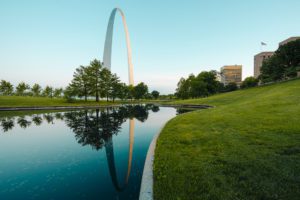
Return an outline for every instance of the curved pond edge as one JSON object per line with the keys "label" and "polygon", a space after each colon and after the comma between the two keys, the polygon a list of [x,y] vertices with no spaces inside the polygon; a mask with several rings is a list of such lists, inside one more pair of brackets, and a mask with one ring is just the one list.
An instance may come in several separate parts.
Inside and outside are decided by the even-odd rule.
{"label": "curved pond edge", "polygon": [[[148,149],[148,150],[144,166],[142,178],[140,191],[139,200],[153,200],[153,167],[155,155],[155,151],[156,145],[158,138],[166,124],[171,120],[175,118],[176,116],[166,122],[160,129],[158,133],[154,136]],[[184,104],[178,105],[173,105],[167,104],[169,105],[163,104],[165,105],[160,105],[158,106],[165,107],[186,108],[205,109],[212,108],[215,106],[203,105],[188,105]]]}
{"label": "curved pond edge", "polygon": [[139,200],[152,200],[153,198],[153,167],[155,151],[157,140],[160,134],[165,126],[168,122],[168,120],[160,129],[158,133],[154,136],[148,149],[148,150],[144,166],[142,178],[140,191]]}

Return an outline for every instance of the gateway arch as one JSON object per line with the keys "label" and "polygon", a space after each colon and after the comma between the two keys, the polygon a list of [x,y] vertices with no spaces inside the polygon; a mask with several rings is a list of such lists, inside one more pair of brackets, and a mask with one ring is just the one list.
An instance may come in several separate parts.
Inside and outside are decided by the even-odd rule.
{"label": "gateway arch", "polygon": [[129,85],[134,85],[133,73],[132,54],[130,41],[128,29],[125,16],[122,10],[118,8],[114,8],[111,13],[108,24],[107,29],[105,42],[103,58],[103,66],[110,70],[111,70],[111,58],[112,48],[113,32],[114,22],[116,13],[119,12],[122,18],[124,28],[125,32],[127,49],[128,67]]}

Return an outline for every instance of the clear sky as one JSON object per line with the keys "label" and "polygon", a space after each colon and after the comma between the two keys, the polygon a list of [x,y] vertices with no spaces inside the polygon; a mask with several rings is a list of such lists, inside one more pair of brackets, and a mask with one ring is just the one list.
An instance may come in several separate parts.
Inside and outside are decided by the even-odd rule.
{"label": "clear sky", "polygon": [[[268,44],[263,50],[276,50],[279,42],[291,36],[300,36],[300,0],[253,0],[249,1],[233,0],[153,0],[149,1],[135,0],[118,1],[108,0],[0,0],[0,79],[4,79],[16,84],[22,80],[30,84],[37,82],[44,86],[48,84],[55,87],[65,87],[70,81],[76,67],[89,64],[90,60],[96,58],[102,60],[104,43],[107,24],[111,10],[115,7],[120,7],[125,13],[129,30],[133,55],[135,82],[144,82],[149,85],[150,90],[156,89],[164,93],[173,93],[180,77],[185,77],[192,73],[197,74],[204,70],[219,70],[223,65],[238,64],[243,64],[243,78],[253,75],[253,56],[261,51],[260,42],[264,42]],[[124,82],[128,82],[125,35],[120,15],[116,15],[112,57],[112,71],[118,74]]]}

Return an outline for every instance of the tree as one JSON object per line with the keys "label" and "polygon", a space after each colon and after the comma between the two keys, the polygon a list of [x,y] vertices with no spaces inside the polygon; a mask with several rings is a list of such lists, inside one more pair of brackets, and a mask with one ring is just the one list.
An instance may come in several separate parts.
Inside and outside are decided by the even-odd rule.
{"label": "tree", "polygon": [[134,87],[134,92],[133,92],[135,100],[136,99],[141,99],[145,97],[145,96],[148,92],[148,86],[142,82],[140,83]]}
{"label": "tree", "polygon": [[0,94],[5,95],[12,95],[13,91],[13,86],[10,82],[3,80],[1,80],[0,85]]}
{"label": "tree", "polygon": [[216,75],[217,77],[217,73],[216,71],[212,71],[206,72],[208,71],[203,71],[196,76],[192,74],[186,79],[182,78],[180,80],[177,85],[177,87],[175,95],[179,98],[184,99],[191,98],[206,97],[213,94],[223,91],[223,85],[218,81],[217,80]]}
{"label": "tree", "polygon": [[179,82],[177,84],[176,95],[178,98],[185,99],[189,98],[189,87],[190,89],[189,81],[185,80],[187,79],[181,78]]}
{"label": "tree", "polygon": [[105,68],[101,70],[100,75],[100,79],[101,91],[100,89],[101,93],[100,92],[101,96],[101,97],[105,97],[107,100],[108,102],[108,99],[111,93],[112,87],[112,75],[110,71],[111,70],[109,70]]}
{"label": "tree", "polygon": [[111,89],[110,96],[112,99],[114,103],[115,98],[119,97],[120,99],[121,95],[123,98],[123,94],[121,94],[123,89],[123,85],[120,81],[118,76],[116,74],[112,74],[111,81]]}
{"label": "tree", "polygon": [[48,97],[53,98],[53,88],[49,86],[46,86],[42,93],[42,94],[44,97]]}
{"label": "tree", "polygon": [[158,91],[154,90],[151,92],[151,96],[152,95],[154,99],[158,99],[160,93]]}
{"label": "tree", "polygon": [[30,88],[31,87],[27,84],[23,82],[21,82],[21,84],[20,82],[16,88],[16,95],[20,96],[24,96],[26,92],[26,90],[29,90]]}
{"label": "tree", "polygon": [[31,91],[34,96],[40,96],[42,89],[40,85],[36,83],[32,86]]}
{"label": "tree", "polygon": [[258,85],[258,79],[257,79],[253,77],[248,77],[242,82],[241,87],[241,88],[245,88],[254,87]]}
{"label": "tree", "polygon": [[101,62],[99,60],[95,59],[96,60],[91,61],[89,66],[87,70],[88,81],[89,93],[91,96],[95,96],[96,98],[96,102],[99,102],[100,93],[102,88],[101,81],[101,77],[100,75],[102,68]]}
{"label": "tree", "polygon": [[61,97],[63,92],[63,88],[56,88],[53,93],[53,96],[57,98],[60,98]]}
{"label": "tree", "polygon": [[69,85],[69,87],[68,85],[64,91],[63,90],[64,96],[64,97],[68,102],[72,102],[76,96],[77,95],[75,90]]}
{"label": "tree", "polygon": [[297,76],[297,71],[299,71],[300,69],[300,39],[297,40],[293,41],[292,41],[284,45],[281,45],[278,49],[274,54],[273,56],[272,56],[262,64],[261,71],[260,80],[263,82],[269,82],[278,81],[284,79],[292,78]]}
{"label": "tree", "polygon": [[[210,71],[208,72],[204,71],[199,74],[198,75],[196,79],[200,81],[201,81],[206,84],[207,95],[209,95],[214,94],[218,92],[218,82],[216,78],[217,71]],[[203,95],[199,95],[201,96],[205,95],[204,93]]]}
{"label": "tree", "polygon": [[238,88],[236,83],[235,82],[231,82],[229,83],[225,86],[225,90],[228,92],[237,90]]}
{"label": "tree", "polygon": [[129,90],[126,84],[124,83],[119,83],[118,94],[118,98],[120,98],[122,100],[127,99],[125,98],[129,98],[128,97]]}
{"label": "tree", "polygon": [[134,97],[135,87],[132,85],[130,85],[126,87],[127,93],[127,98],[132,100]]}
{"label": "tree", "polygon": [[263,83],[277,81],[282,80],[284,76],[284,68],[280,66],[280,63],[279,58],[273,55],[269,59],[264,61],[260,70],[261,72],[259,78]]}
{"label": "tree", "polygon": [[75,72],[74,72],[72,81],[70,85],[70,87],[72,87],[74,92],[77,93],[78,97],[84,97],[86,102],[89,92],[89,80],[88,71],[88,67],[81,66],[78,68],[76,68]]}
{"label": "tree", "polygon": [[207,83],[202,80],[200,80],[197,78],[193,79],[191,81],[190,95],[189,96],[193,98],[202,97],[207,97],[209,94],[207,87]]}

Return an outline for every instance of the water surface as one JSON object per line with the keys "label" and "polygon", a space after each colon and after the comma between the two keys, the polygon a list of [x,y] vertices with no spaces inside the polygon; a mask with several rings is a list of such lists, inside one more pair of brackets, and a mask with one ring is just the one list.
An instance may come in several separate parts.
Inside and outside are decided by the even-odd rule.
{"label": "water surface", "polygon": [[41,112],[0,112],[0,199],[123,199],[138,199],[142,175],[145,159],[149,145],[153,137],[160,129],[164,123],[176,115],[176,109],[151,105],[131,105],[115,108],[108,108],[97,110],[88,110]]}

